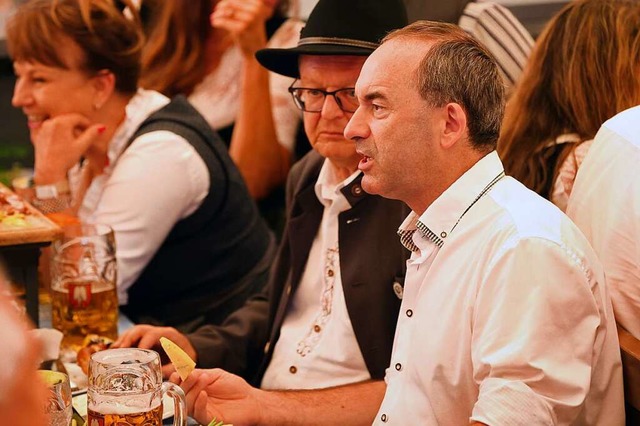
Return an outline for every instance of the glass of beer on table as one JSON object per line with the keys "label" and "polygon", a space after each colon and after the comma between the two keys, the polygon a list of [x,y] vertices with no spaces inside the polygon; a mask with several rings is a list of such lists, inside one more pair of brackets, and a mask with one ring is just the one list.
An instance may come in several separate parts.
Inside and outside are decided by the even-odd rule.
{"label": "glass of beer on table", "polygon": [[160,358],[157,352],[138,348],[121,348],[117,349],[109,349],[92,354],[88,371],[89,384],[87,396],[88,410],[88,425],[111,426],[162,426],[163,408],[162,401],[164,392],[174,399],[174,426],[186,426],[186,410],[185,395],[180,387],[170,382],[162,382]]}
{"label": "glass of beer on table", "polygon": [[90,334],[94,334],[116,340],[117,336],[118,315],[116,250],[113,230],[107,225],[76,224],[65,227],[63,237],[53,242],[51,261],[51,282],[52,326],[63,332],[62,348],[77,351],[81,346],[85,337]]}
{"label": "glass of beer on table", "polygon": [[65,426],[70,424],[72,416],[72,397],[69,379],[67,375],[63,373],[45,370],[39,370],[38,373],[47,386],[49,393],[45,410],[49,416],[49,426]]}

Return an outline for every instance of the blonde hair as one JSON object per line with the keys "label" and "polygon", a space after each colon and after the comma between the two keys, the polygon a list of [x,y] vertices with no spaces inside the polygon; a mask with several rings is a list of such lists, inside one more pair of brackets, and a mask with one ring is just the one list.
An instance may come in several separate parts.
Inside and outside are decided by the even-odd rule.
{"label": "blonde hair", "polygon": [[557,176],[557,169],[573,148],[572,144],[552,145],[555,138],[565,133],[577,133],[583,141],[593,138],[602,124],[617,113],[640,103],[640,3],[632,0],[581,0],[570,3],[550,21],[537,42],[519,83],[508,104],[498,147],[507,172],[541,195],[547,197]]}

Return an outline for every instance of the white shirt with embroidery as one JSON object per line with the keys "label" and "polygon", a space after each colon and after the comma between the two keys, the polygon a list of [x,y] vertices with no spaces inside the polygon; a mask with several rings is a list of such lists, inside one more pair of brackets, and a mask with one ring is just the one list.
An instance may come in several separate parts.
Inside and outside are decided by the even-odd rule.
{"label": "white shirt with embroidery", "polygon": [[419,217],[413,212],[400,227],[403,241],[415,250],[407,264],[406,280],[390,366],[386,373],[386,394],[375,420],[375,425],[466,425],[473,421],[494,425],[624,425],[624,409],[620,355],[614,318],[602,268],[595,254],[575,225],[557,208],[510,177],[500,177],[504,170],[497,153],[493,152],[483,158],[455,182]]}
{"label": "white shirt with embroidery", "polygon": [[[85,194],[77,216],[84,222],[110,225],[115,232],[118,273],[118,298],[121,305],[126,304],[128,299],[127,290],[135,281],[152,258],[176,223],[196,211],[209,192],[209,174],[205,163],[193,147],[182,137],[168,131],[153,131],[138,137],[132,145],[123,152],[127,142],[146,118],[169,102],[168,98],[154,91],[139,90],[126,107],[126,116],[113,137],[108,150],[109,164],[101,175],[94,179]],[[72,188],[77,187],[80,179],[80,166],[70,170],[69,177]]]}
{"label": "white shirt with embroidery", "polygon": [[275,346],[272,359],[264,375],[261,387],[265,389],[304,389],[321,388],[369,380],[370,376],[357,342],[347,310],[341,281],[338,233],[338,214],[351,208],[350,204],[340,191],[358,176],[359,171],[342,181],[336,176],[334,167],[329,161],[325,161],[315,186],[316,195],[324,207],[322,221],[312,245],[301,281],[292,299],[282,326],[280,336]]}

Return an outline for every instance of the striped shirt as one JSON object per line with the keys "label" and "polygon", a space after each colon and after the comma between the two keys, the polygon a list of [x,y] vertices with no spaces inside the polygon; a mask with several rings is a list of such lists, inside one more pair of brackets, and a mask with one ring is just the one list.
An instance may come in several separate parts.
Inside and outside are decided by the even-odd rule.
{"label": "striped shirt", "polygon": [[501,74],[504,80],[507,93],[511,92],[513,87],[522,73],[534,44],[533,38],[513,14],[505,7],[495,3],[488,2],[472,3],[467,5],[459,21],[459,26],[483,44],[492,54],[496,60]]}

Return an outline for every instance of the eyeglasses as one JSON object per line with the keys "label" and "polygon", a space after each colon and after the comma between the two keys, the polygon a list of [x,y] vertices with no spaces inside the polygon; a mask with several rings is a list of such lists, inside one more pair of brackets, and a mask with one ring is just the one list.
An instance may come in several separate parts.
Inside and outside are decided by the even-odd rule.
{"label": "eyeglasses", "polygon": [[303,111],[308,112],[321,112],[327,95],[333,96],[337,104],[342,111],[351,113],[355,112],[359,105],[354,88],[344,88],[333,91],[327,91],[315,88],[293,87],[294,82],[288,89],[292,96],[297,107]]}

